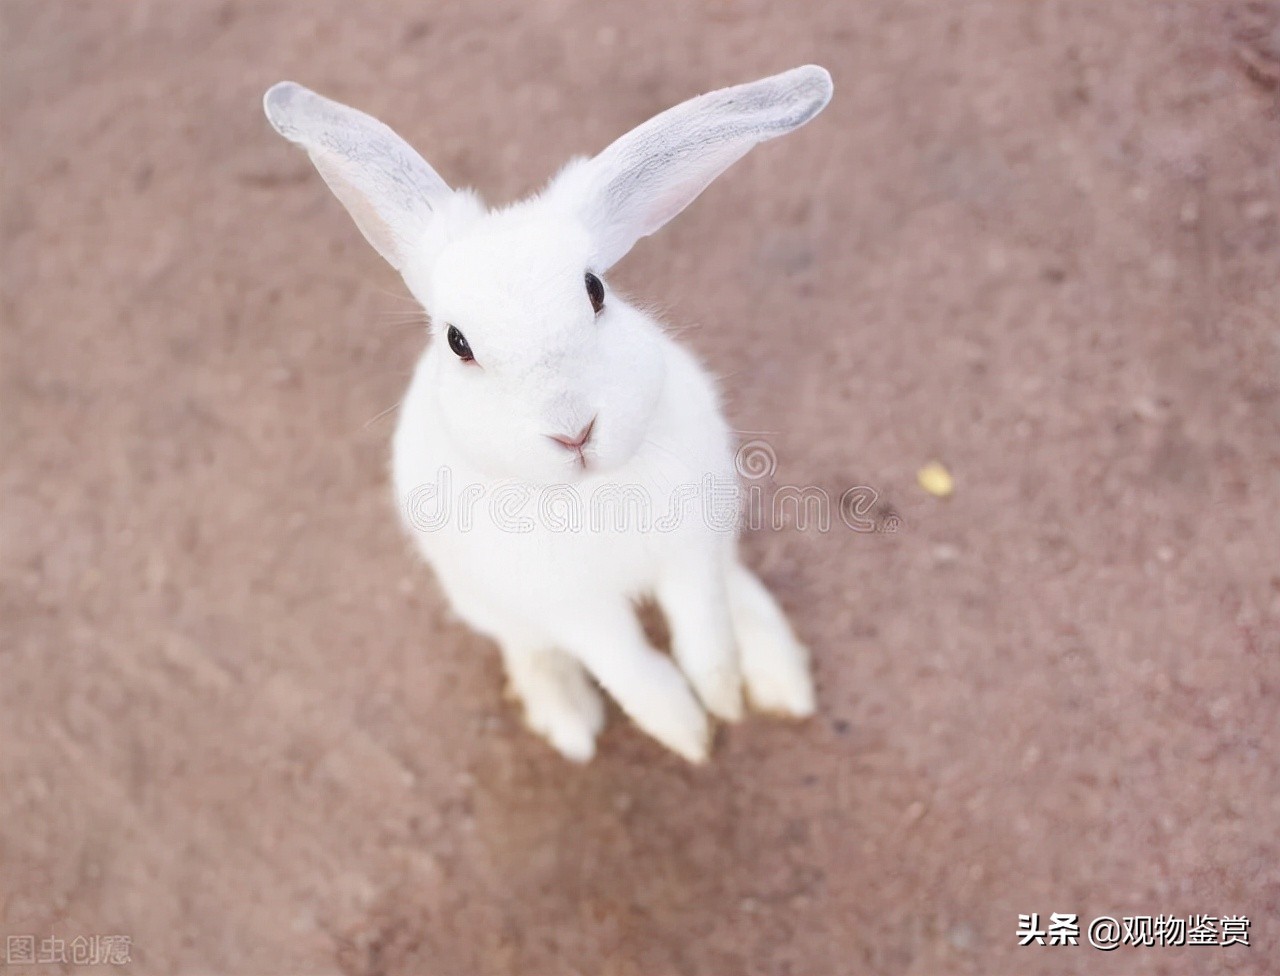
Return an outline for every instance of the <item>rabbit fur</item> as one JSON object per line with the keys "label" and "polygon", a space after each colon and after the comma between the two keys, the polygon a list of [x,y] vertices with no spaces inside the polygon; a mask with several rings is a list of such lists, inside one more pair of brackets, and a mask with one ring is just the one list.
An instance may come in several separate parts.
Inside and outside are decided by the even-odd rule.
{"label": "rabbit fur", "polygon": [[[649,735],[690,762],[708,757],[712,716],[728,722],[742,717],[744,695],[757,709],[794,717],[809,716],[816,707],[808,654],[763,583],[739,561],[734,441],[710,373],[649,314],[630,305],[604,283],[604,275],[639,239],[656,231],[754,145],[802,126],[828,104],[833,86],[825,69],[811,65],[693,98],[646,121],[591,159],[574,159],[541,192],[515,205],[490,211],[472,191],[451,189],[421,156],[383,123],[289,81],[274,85],[264,97],[266,115],[279,134],[302,147],[370,242],[397,271],[430,318],[432,335],[403,401],[393,442],[393,483],[402,520],[460,618],[496,643],[528,725],[567,758],[584,763],[593,756],[604,716],[601,688]],[[672,632],[671,658],[651,647],[635,614],[635,600],[655,597]]]}

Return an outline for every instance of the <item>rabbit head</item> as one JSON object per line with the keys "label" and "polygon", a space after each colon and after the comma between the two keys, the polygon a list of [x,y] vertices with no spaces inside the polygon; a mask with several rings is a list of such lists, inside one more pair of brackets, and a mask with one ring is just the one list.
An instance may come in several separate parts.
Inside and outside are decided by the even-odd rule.
{"label": "rabbit head", "polygon": [[829,73],[813,65],[696,97],[660,114],[618,139],[595,158],[574,160],[539,194],[511,207],[488,211],[473,192],[452,190],[427,162],[385,124],[291,82],[278,83],[265,94],[264,111],[277,132],[303,147],[370,243],[397,269],[432,321],[435,387],[443,425],[467,460],[487,475],[553,483],[623,465],[644,441],[647,424],[659,402],[664,378],[664,350],[650,320],[608,291],[603,276],[634,244],[680,213],[714,178],[758,143],[791,131],[815,116],[831,98]]}

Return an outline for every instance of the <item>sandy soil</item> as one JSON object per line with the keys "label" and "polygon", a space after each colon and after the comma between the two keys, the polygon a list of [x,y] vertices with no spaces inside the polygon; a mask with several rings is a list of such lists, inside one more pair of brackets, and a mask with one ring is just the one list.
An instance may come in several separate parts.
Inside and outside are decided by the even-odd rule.
{"label": "sandy soil", "polygon": [[[1275,3],[1086,2],[630,3],[92,3],[4,0],[0,73],[3,168],[3,347],[0,358],[0,935],[129,935],[135,973],[735,974],[1260,973],[1280,970],[1280,10]],[[268,83],[289,76],[377,114],[406,134],[449,179],[505,201],[533,188],[560,164],[692,93],[814,60],[831,67],[837,99],[809,129],[756,151],[618,269],[614,284],[652,302],[725,379],[736,427],[769,433],[781,483],[873,487],[898,532],[758,531],[745,546],[815,651],[822,711],[803,726],[756,720],[722,733],[713,763],[692,770],[614,717],[594,765],[573,769],[527,732],[502,696],[495,649],[457,623],[398,533],[385,476],[390,416],[425,337],[402,291],[301,156],[268,130],[258,100]],[[1251,947],[1017,947],[1019,913],[1249,915]],[[916,469],[936,457],[955,473],[955,497],[941,502],[916,486]]]}

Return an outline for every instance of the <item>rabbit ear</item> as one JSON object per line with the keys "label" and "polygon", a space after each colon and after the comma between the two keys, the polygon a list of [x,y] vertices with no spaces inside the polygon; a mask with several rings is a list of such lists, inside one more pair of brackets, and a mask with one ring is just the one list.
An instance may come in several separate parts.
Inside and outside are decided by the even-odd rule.
{"label": "rabbit ear", "polygon": [[594,267],[602,272],[627,253],[637,240],[656,231],[686,207],[717,176],[758,143],[792,131],[813,118],[830,100],[833,89],[830,74],[821,66],[807,65],[767,78],[701,95],[663,112],[615,141],[594,159],[566,172],[562,191],[573,195],[573,203],[594,239],[593,251]]}
{"label": "rabbit ear", "polygon": [[403,271],[415,244],[420,242],[435,209],[451,192],[447,184],[408,144],[383,123],[362,112],[323,97],[298,84],[285,81],[272,86],[264,96],[264,110],[273,127],[287,139],[303,147],[330,188],[347,209],[366,238],[393,267]]}

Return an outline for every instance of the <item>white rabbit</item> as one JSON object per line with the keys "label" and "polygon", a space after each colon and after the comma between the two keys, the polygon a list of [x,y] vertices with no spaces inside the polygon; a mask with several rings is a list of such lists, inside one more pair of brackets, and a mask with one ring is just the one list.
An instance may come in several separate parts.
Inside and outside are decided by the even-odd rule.
{"label": "white rabbit", "polygon": [[[595,158],[571,161],[541,193],[510,207],[489,211],[472,191],[455,191],[384,123],[286,81],[265,93],[265,112],[278,133],[302,146],[372,245],[395,267],[429,315],[433,335],[402,404],[393,450],[394,491],[407,527],[461,618],[497,642],[529,725],[572,761],[590,760],[605,713],[594,679],[644,731],[691,762],[707,758],[710,714],[726,721],[741,718],[743,685],[755,708],[790,716],[809,716],[815,708],[808,653],[763,585],[738,559],[736,486],[733,443],[711,375],[652,318],[610,292],[601,277],[641,238],[661,228],[750,147],[804,125],[828,103],[833,89],[828,71],[811,65],[688,100],[625,134]],[[670,627],[675,663],[647,643],[633,601],[656,597]],[[600,513],[618,499],[635,503],[625,519]]]}

